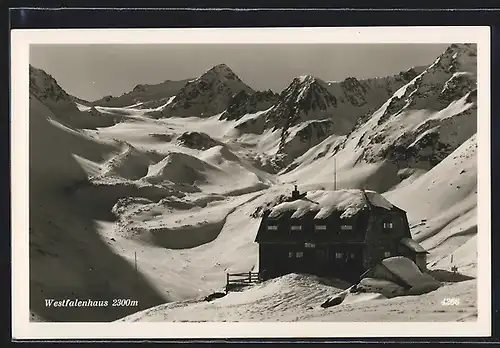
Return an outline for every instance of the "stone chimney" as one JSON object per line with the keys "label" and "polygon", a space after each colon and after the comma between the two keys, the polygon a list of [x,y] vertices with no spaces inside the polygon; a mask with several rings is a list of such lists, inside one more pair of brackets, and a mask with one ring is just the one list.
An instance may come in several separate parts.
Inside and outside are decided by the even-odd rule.
{"label": "stone chimney", "polygon": [[294,191],[292,191],[292,200],[295,200],[299,198],[300,196],[300,194],[297,188],[297,185],[294,185]]}

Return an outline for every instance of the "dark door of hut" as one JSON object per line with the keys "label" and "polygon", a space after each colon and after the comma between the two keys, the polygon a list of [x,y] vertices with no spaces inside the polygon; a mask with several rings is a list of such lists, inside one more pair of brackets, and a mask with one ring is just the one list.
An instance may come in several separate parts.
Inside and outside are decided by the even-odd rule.
{"label": "dark door of hut", "polygon": [[323,275],[327,275],[329,270],[328,253],[328,248],[324,245],[320,245],[316,244],[313,248],[309,249],[310,256],[312,268],[314,269],[314,274]]}
{"label": "dark door of hut", "polygon": [[311,274],[322,275],[327,274],[328,266],[327,249],[325,245],[319,245],[315,243],[309,242],[305,242],[302,250],[303,254],[303,258],[301,263],[298,268],[300,272]]}
{"label": "dark door of hut", "polygon": [[363,268],[363,257],[362,246],[356,245],[351,245],[346,248],[345,267],[347,271],[346,278],[348,280],[357,280],[359,276],[363,273],[364,269]]}
{"label": "dark door of hut", "polygon": [[324,246],[321,246],[316,249],[315,250],[315,263],[317,270],[318,274],[323,275],[327,275],[328,273],[328,248]]}
{"label": "dark door of hut", "polygon": [[336,244],[331,246],[329,252],[330,274],[335,277],[346,280],[352,280],[357,278],[362,272],[362,248],[356,245],[342,244]]}

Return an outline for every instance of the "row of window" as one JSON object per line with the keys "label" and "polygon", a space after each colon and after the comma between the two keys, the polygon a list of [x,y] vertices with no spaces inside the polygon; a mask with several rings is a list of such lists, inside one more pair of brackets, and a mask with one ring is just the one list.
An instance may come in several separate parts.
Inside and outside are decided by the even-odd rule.
{"label": "row of window", "polygon": [[[347,258],[354,259],[356,258],[356,254],[354,253],[350,253],[337,252],[335,253],[335,257],[336,259],[340,259]],[[288,258],[302,258],[304,255],[304,253],[302,252],[289,252],[288,254]]]}
{"label": "row of window", "polygon": [[[327,226],[325,225],[316,225],[315,228],[316,231],[325,231],[327,230]],[[300,225],[292,225],[291,228],[292,231],[300,231],[302,230],[302,226]],[[354,226],[350,225],[341,225],[340,228],[342,230],[352,230]],[[271,231],[278,231],[278,226],[276,225],[268,225],[268,230]]]}
{"label": "row of window", "polygon": [[[315,225],[315,231],[326,231],[328,226],[324,225]],[[353,226],[351,225],[341,225],[340,228],[343,231],[348,231],[353,230]],[[393,227],[393,223],[391,222],[384,222],[383,224],[383,228],[386,229],[392,229]],[[300,225],[292,225],[290,229],[292,230],[290,231],[302,231],[302,226]],[[278,226],[276,225],[268,225],[268,230],[271,231],[278,231]]]}
{"label": "row of window", "polygon": [[335,254],[335,258],[337,259],[341,259],[346,258],[355,259],[355,253],[348,253],[344,254],[343,252],[336,252]]}
{"label": "row of window", "polygon": [[[356,258],[356,254],[354,253],[350,253],[336,252],[335,255],[335,259],[340,259],[347,258],[354,259]],[[303,258],[304,254],[303,252],[289,252],[288,254],[288,258]],[[385,258],[391,257],[391,253],[389,252],[385,252],[384,255]]]}

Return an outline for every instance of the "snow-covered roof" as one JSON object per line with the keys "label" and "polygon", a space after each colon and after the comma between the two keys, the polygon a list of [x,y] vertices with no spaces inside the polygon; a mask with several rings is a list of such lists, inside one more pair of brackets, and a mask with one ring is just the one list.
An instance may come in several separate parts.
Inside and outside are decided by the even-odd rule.
{"label": "snow-covered roof", "polygon": [[400,242],[411,250],[417,253],[428,253],[419,243],[414,240],[410,238],[403,238]]}
{"label": "snow-covered roof", "polygon": [[273,207],[269,215],[270,218],[276,217],[285,212],[293,211],[291,218],[299,218],[310,212],[317,212],[314,219],[321,219],[326,218],[334,212],[341,212],[341,218],[348,218],[353,216],[364,208],[368,207],[368,204],[389,210],[393,208],[393,205],[377,192],[357,189],[345,189],[341,190],[321,190],[309,191],[305,197],[289,202],[284,202]]}

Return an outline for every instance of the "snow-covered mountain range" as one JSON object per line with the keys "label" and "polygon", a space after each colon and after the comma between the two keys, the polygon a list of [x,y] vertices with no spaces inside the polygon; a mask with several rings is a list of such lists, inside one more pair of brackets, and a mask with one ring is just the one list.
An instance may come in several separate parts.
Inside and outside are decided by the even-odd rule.
{"label": "snow-covered mountain range", "polygon": [[[475,44],[454,44],[427,66],[412,68],[392,76],[363,79],[351,77],[337,83],[306,75],[293,78],[283,92],[256,91],[247,85],[225,64],[216,65],[197,78],[138,86],[125,95],[88,102],[66,93],[48,73],[30,66],[30,309],[46,320],[79,321],[112,320],[166,302],[188,301],[132,316],[129,320],[152,320],[175,307],[172,317],[196,321],[197,308],[213,315],[213,308],[196,307],[198,299],[224,286],[224,272],[246,272],[258,269],[258,252],[254,240],[261,208],[289,194],[295,183],[300,191],[333,189],[338,188],[368,188],[376,191],[407,212],[413,235],[429,252],[429,269],[449,269],[451,254],[461,273],[476,277],[477,191],[477,52]],[[237,297],[220,300],[221,319],[280,320],[269,308],[280,305],[287,319],[334,320],[315,309],[304,316],[308,301],[315,301],[326,286],[308,278],[290,276],[252,289],[242,313],[235,313]],[[62,298],[70,293],[80,297],[138,299],[138,308],[93,309],[53,309],[45,306],[44,297]],[[475,281],[440,289],[439,296],[461,296],[469,301],[445,319],[459,320],[464,312],[473,319]],[[398,315],[386,311],[404,306],[406,301],[367,300],[367,304],[388,317]],[[441,320],[424,311],[427,316],[415,314],[414,320]],[[436,308],[435,297],[425,297],[425,307]],[[363,320],[362,309],[354,306],[353,319]],[[350,309],[339,309],[337,314],[344,319]],[[137,256],[139,278],[131,265]],[[269,297],[282,289],[278,303]]]}

